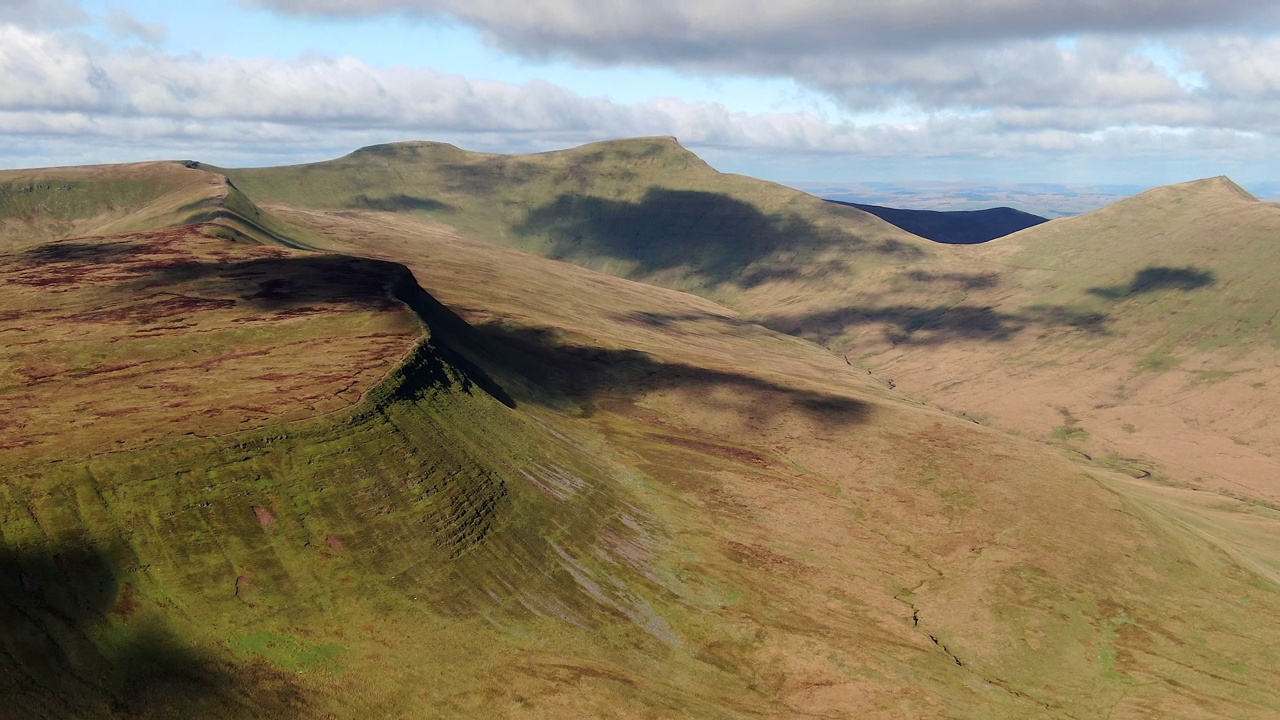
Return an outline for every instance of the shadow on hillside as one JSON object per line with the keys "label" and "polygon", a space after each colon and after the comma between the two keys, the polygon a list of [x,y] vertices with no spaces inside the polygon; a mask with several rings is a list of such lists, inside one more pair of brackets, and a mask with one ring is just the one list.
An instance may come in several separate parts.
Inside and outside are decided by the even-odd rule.
{"label": "shadow on hillside", "polygon": [[1021,333],[1038,329],[1072,328],[1096,335],[1106,334],[1110,317],[1103,313],[1087,313],[1060,306],[1047,306],[1028,308],[1020,312],[1010,312],[990,306],[957,305],[928,307],[905,305],[892,305],[879,307],[848,307],[816,312],[800,316],[776,316],[765,319],[762,324],[777,331],[802,337],[819,339],[837,337],[860,325],[883,325],[885,338],[893,344],[934,345],[957,341],[979,341],[1000,342],[1009,341]]}
{"label": "shadow on hillside", "polygon": [[466,345],[497,377],[501,377],[522,399],[561,410],[574,409],[589,413],[594,402],[608,397],[628,398],[644,392],[668,389],[698,390],[707,404],[722,404],[730,411],[741,410],[740,403],[713,399],[712,391],[727,390],[744,403],[749,403],[753,413],[775,414],[792,408],[823,424],[844,425],[865,421],[870,408],[865,403],[848,397],[785,386],[765,379],[726,370],[663,362],[637,350],[594,347],[561,342],[556,331],[546,328],[513,327],[498,323],[469,326],[471,335]]}
{"label": "shadow on hillside", "polygon": [[925,283],[943,283],[953,285],[965,290],[989,289],[1000,285],[1000,278],[994,273],[979,274],[954,272],[948,273],[934,273],[917,270],[907,273],[906,277],[913,281]]}
{"label": "shadow on hillside", "polygon": [[60,547],[22,550],[0,548],[0,692],[4,697],[0,717],[125,717],[142,718],[272,716],[286,719],[304,717],[305,698],[287,673],[262,667],[234,667],[186,646],[156,621],[143,618],[145,601],[130,586],[119,581],[110,552],[84,545],[65,545]]}
{"label": "shadow on hillside", "polygon": [[390,212],[429,212],[452,209],[450,205],[433,199],[400,194],[396,194],[385,197],[372,198],[364,194],[360,194],[355,197],[348,207],[352,209],[360,209]]}
{"label": "shadow on hillside", "polygon": [[194,293],[204,292],[220,298],[235,298],[237,302],[268,310],[294,308],[322,303],[341,303],[388,309],[395,308],[394,290],[400,283],[413,282],[411,274],[398,263],[341,255],[310,254],[258,258],[242,261],[196,260],[158,264],[128,286],[131,291],[168,289]]}
{"label": "shadow on hillside", "polygon": [[34,266],[52,263],[83,263],[106,264],[126,261],[135,256],[147,252],[148,248],[145,244],[131,241],[91,242],[66,240],[50,242],[33,247],[16,254],[17,260],[25,266]]}
{"label": "shadow on hillside", "polygon": [[1216,279],[1211,271],[1201,270],[1192,266],[1176,267],[1151,266],[1138,271],[1128,285],[1092,288],[1087,292],[1106,299],[1115,300],[1134,295],[1165,290],[1175,290],[1186,292],[1206,287],[1215,283]]}
{"label": "shadow on hillside", "polygon": [[439,169],[443,187],[446,191],[484,198],[495,195],[500,188],[512,184],[519,186],[531,184],[552,173],[550,168],[506,158],[495,158],[477,162],[440,164]]}
{"label": "shadow on hillside", "polygon": [[634,312],[612,315],[613,319],[623,322],[664,330],[672,330],[682,323],[690,322],[695,323],[708,323],[722,325],[730,327],[747,327],[755,324],[737,318],[709,313],[663,313],[643,311]]}
{"label": "shadow on hillside", "polygon": [[[806,272],[822,272],[804,259],[814,251],[836,243],[908,259],[919,256],[922,251],[912,245],[891,241],[872,246],[833,230],[823,230],[797,215],[766,215],[749,204],[723,194],[699,191],[651,189],[639,203],[588,196],[562,195],[551,203],[532,209],[523,223],[515,229],[522,234],[548,237],[551,256],[580,263],[605,257],[637,262],[636,275],[642,276],[674,268],[686,268],[714,285],[731,281],[745,288],[796,275],[795,267],[806,266]],[[746,271],[750,265],[780,253],[797,256],[798,262]]]}

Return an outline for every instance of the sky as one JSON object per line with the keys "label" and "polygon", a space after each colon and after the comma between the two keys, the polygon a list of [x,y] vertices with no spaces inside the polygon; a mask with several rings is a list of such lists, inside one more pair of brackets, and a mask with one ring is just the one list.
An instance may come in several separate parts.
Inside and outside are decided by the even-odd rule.
{"label": "sky", "polygon": [[1157,185],[1225,174],[1245,185],[1280,180],[1280,0],[771,0],[90,0],[0,0],[0,168],[191,158],[223,166],[273,165],[329,159],[369,144],[413,139],[442,141],[485,152],[537,152],[628,136],[672,135],[719,169],[785,182],[922,181]]}

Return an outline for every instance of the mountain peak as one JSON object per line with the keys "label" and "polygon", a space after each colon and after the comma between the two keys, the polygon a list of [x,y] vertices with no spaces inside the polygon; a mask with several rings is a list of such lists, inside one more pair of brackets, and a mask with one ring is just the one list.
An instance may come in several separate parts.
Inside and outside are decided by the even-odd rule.
{"label": "mountain peak", "polygon": [[1252,201],[1257,201],[1257,198],[1225,175],[1221,175],[1213,177],[1184,183],[1188,188],[1194,188],[1217,193],[1224,192]]}

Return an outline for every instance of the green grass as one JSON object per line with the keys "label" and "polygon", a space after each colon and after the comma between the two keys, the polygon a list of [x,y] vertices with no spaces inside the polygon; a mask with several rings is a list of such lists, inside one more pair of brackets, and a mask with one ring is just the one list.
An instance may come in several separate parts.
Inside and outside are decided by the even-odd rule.
{"label": "green grass", "polygon": [[1181,361],[1178,360],[1169,349],[1161,349],[1142,358],[1138,365],[1139,370],[1146,372],[1165,372],[1176,369],[1181,365]]}
{"label": "green grass", "polygon": [[335,674],[344,670],[340,660],[346,651],[343,646],[332,642],[315,645],[291,636],[267,632],[259,632],[232,641],[228,644],[235,652],[245,655],[261,657],[281,669],[295,673],[320,672]]}
{"label": "green grass", "polygon": [[1060,426],[1054,429],[1052,435],[1054,439],[1065,441],[1086,441],[1090,436],[1089,432],[1077,426],[1068,424]]}

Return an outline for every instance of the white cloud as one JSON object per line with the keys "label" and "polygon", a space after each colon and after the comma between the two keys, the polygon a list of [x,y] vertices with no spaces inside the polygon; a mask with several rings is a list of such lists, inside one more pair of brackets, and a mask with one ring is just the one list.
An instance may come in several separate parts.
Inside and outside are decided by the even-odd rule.
{"label": "white cloud", "polygon": [[110,80],[102,68],[91,59],[82,44],[45,32],[27,30],[14,25],[0,25],[0,76],[5,79],[0,85],[0,109],[17,110],[105,110],[110,102],[113,91]]}

